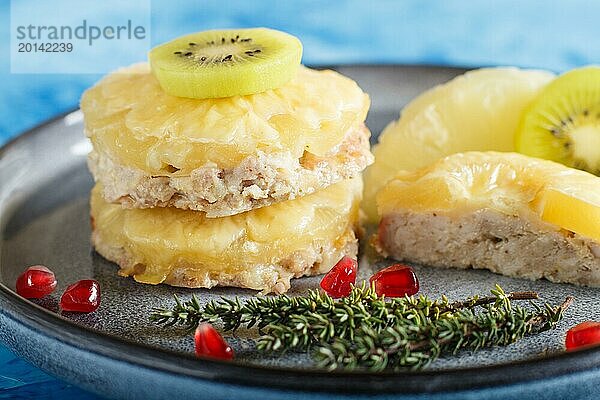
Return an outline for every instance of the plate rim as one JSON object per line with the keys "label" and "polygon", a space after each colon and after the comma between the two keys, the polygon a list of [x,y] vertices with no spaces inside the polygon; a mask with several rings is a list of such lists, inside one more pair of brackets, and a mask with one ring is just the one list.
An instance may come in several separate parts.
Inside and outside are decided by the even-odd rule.
{"label": "plate rim", "polygon": [[[560,352],[524,360],[506,362],[486,366],[431,370],[390,372],[346,371],[327,371],[319,369],[300,369],[289,367],[279,367],[196,358],[192,355],[143,344],[76,323],[17,295],[11,288],[0,281],[0,313],[19,324],[31,329],[47,339],[58,341],[84,352],[89,352],[121,362],[132,364],[164,374],[176,374],[191,378],[244,386],[283,389],[306,392],[364,393],[437,393],[449,391],[474,390],[556,378],[569,374],[589,371],[600,366],[600,346],[585,348],[580,350]],[[34,136],[42,134],[48,126],[62,122],[66,116],[80,109],[75,108],[57,115],[11,138],[0,147],[0,159],[14,146]],[[388,64],[333,65],[338,68],[367,67],[444,69],[462,71],[466,68],[444,66]]]}
{"label": "plate rim", "polygon": [[[46,339],[50,339],[83,351],[165,374],[175,374],[190,378],[244,386],[283,389],[306,392],[365,393],[433,393],[482,389],[556,378],[569,374],[589,371],[600,366],[600,346],[592,347],[574,351],[557,353],[548,356],[484,366],[435,370],[384,372],[352,371],[328,371],[317,369],[300,369],[223,361],[206,358],[198,358],[193,355],[147,345],[76,323],[62,316],[19,296],[0,281],[0,314],[36,332]],[[341,388],[339,382],[345,382]]]}

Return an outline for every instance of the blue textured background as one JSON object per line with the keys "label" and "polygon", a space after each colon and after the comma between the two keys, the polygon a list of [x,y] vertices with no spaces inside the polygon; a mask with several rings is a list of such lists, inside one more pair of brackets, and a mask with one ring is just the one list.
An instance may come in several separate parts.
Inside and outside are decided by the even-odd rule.
{"label": "blue textured background", "polygon": [[[214,1],[154,0],[152,4],[152,44],[160,43],[184,33],[212,28],[266,26],[285,30],[300,37],[305,47],[304,62],[308,64],[390,63],[435,64],[462,66],[505,65],[545,68],[559,72],[577,66],[598,62],[600,55],[600,2],[580,0],[563,1],[541,0],[530,1],[498,0],[491,2],[477,2],[466,0],[428,1],[424,0],[378,1],[351,0],[347,1],[282,1],[222,0]],[[76,107],[82,91],[98,79],[98,75],[15,75],[9,73],[9,57],[10,1],[0,0],[0,144],[55,115]],[[43,373],[0,346],[0,398],[83,399],[95,397]]]}

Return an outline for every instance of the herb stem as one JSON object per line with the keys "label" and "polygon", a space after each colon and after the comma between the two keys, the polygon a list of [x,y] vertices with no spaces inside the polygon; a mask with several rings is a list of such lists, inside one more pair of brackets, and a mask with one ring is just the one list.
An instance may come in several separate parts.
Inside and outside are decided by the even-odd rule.
{"label": "herb stem", "polygon": [[[465,347],[475,350],[485,347],[510,344],[528,335],[554,328],[574,299],[568,296],[557,308],[546,304],[540,306],[532,301],[540,298],[535,291],[506,292],[498,286],[491,290],[491,296],[476,296],[451,303],[444,295],[438,300],[430,300],[426,295],[389,299],[377,295],[374,288],[364,285],[353,288],[349,296],[341,299],[335,299],[314,289],[304,296],[292,297],[284,295],[269,297],[254,297],[246,300],[223,298],[202,305],[196,296],[185,302],[176,297],[173,309],[154,309],[150,318],[155,323],[168,326],[183,325],[192,330],[201,322],[221,322],[223,331],[234,331],[242,326],[258,328],[262,336],[257,341],[257,350],[267,352],[306,351],[312,349],[318,365],[328,369],[343,369],[365,368],[373,370],[408,368],[423,368],[441,355],[454,354]],[[533,307],[525,308],[511,302],[530,300]]]}
{"label": "herb stem", "polygon": [[[487,296],[483,297],[475,297],[468,299],[464,301],[457,301],[450,304],[448,308],[456,310],[466,308],[471,308],[488,304],[494,303],[499,300],[497,296]],[[505,297],[511,300],[535,300],[539,299],[539,294],[534,291],[521,291],[517,292],[511,292]]]}

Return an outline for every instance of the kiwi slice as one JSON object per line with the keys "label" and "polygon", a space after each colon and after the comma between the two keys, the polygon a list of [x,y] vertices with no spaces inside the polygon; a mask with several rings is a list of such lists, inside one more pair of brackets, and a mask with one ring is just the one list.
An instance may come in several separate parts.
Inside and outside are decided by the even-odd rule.
{"label": "kiwi slice", "polygon": [[600,176],[600,66],[591,66],[572,70],[560,76],[546,86],[523,113],[516,135],[516,150],[527,155],[556,161],[571,167],[582,169]]}
{"label": "kiwi slice", "polygon": [[302,45],[298,38],[280,31],[264,28],[213,30],[186,35],[152,49],[148,55],[152,71],[163,89],[170,95],[191,98],[217,98],[258,93],[284,85],[295,76],[302,56]]}

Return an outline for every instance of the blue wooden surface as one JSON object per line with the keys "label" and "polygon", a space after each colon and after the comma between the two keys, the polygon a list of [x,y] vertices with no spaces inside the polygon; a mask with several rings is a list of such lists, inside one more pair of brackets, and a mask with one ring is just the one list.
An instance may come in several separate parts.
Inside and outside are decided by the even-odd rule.
{"label": "blue wooden surface", "polygon": [[[222,27],[268,26],[288,31],[302,38],[305,48],[304,62],[312,64],[361,63],[407,63],[455,65],[459,66],[510,65],[545,68],[558,71],[599,61],[600,2],[580,0],[566,2],[548,0],[476,2],[465,0],[426,1],[422,0],[388,1],[277,1],[220,0],[216,1],[156,0],[152,2],[152,43],[158,43],[187,32]],[[1,143],[55,115],[76,107],[82,91],[98,79],[98,75],[15,75],[9,73],[9,0],[0,0],[0,139]],[[7,349],[0,346],[0,398],[85,399],[96,397],[48,375],[15,356]]]}

